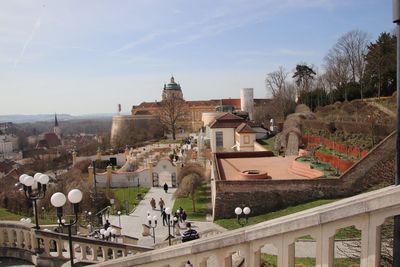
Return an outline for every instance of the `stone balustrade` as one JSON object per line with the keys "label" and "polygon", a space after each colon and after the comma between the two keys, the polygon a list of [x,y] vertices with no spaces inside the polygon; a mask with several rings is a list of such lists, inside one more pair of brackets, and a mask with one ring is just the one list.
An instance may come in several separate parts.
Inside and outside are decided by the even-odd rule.
{"label": "stone balustrade", "polygon": [[35,263],[35,250],[37,246],[37,240],[35,239],[35,235],[32,229],[33,225],[34,224],[18,222],[10,221],[0,221],[0,257],[16,257]]}
{"label": "stone balustrade", "polygon": [[221,267],[230,267],[236,265],[235,262],[244,263],[240,266],[251,267],[260,266],[261,248],[267,245],[271,245],[276,248],[277,266],[282,267],[294,267],[296,254],[295,243],[299,237],[310,236],[315,240],[315,265],[319,267],[330,267],[334,265],[335,251],[335,243],[334,236],[339,229],[350,226],[354,226],[361,231],[360,254],[360,267],[380,266],[379,262],[381,250],[380,230],[383,223],[387,219],[400,214],[400,187],[392,186],[380,190],[374,191],[301,212],[232,231],[228,231],[217,235],[138,254],[131,257],[118,259],[94,265],[98,267],[103,266],[115,267],[119,266],[156,267],[184,267],[188,260],[196,267],[216,266]]}
{"label": "stone balustrade", "polygon": [[[34,229],[32,224],[10,221],[0,222],[0,257],[17,257],[42,266],[48,266],[50,262],[59,262],[51,266],[61,265],[64,262],[69,260],[69,254],[68,235],[46,230],[38,230]],[[136,254],[137,253],[152,250],[152,248],[123,243],[113,242],[78,236],[72,236],[72,240],[74,248],[74,257],[76,261],[91,263],[100,262]],[[40,254],[37,258],[35,254],[37,246],[37,239],[40,240]],[[116,240],[121,239],[117,235]]]}

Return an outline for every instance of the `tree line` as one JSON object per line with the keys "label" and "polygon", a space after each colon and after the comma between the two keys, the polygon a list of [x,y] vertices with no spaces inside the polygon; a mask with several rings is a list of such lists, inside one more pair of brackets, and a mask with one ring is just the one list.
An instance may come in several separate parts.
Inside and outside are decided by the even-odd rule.
{"label": "tree line", "polygon": [[265,81],[267,91],[272,95],[276,108],[275,117],[284,117],[288,114],[293,112],[297,102],[305,104],[313,110],[317,107],[333,103],[337,101],[348,101],[370,97],[391,96],[396,89],[396,35],[383,31],[375,41],[370,42],[368,33],[358,30],[353,30],[342,35],[324,57],[321,72],[316,66],[302,62],[296,65],[292,76],[284,67],[280,67],[276,70],[267,74]]}

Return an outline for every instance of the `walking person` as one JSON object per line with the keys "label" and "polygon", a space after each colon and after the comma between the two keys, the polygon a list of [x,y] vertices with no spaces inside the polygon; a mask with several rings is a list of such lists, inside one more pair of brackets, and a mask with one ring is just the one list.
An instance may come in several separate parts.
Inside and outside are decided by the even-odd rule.
{"label": "walking person", "polygon": [[150,204],[153,210],[157,209],[156,208],[156,202],[154,198],[153,197],[150,201]]}
{"label": "walking person", "polygon": [[164,200],[161,198],[160,197],[159,203],[158,203],[160,207],[161,213],[163,211],[165,204]]}
{"label": "walking person", "polygon": [[185,211],[183,211],[181,215],[181,218],[183,222],[184,224],[187,218],[187,215]]}
{"label": "walking person", "polygon": [[163,209],[161,213],[162,218],[163,222],[163,226],[165,226],[167,224],[168,225],[167,219],[167,215],[165,211],[165,209]]}
{"label": "walking person", "polygon": [[163,187],[166,194],[168,191],[168,187],[167,182],[166,184],[165,182]]}

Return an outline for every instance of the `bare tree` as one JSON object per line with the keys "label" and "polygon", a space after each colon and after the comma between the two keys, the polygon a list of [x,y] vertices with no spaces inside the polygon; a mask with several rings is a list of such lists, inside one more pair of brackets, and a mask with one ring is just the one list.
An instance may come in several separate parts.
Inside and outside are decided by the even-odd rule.
{"label": "bare tree", "polygon": [[[272,95],[273,99],[269,108],[273,108],[270,112],[272,117],[284,117],[288,114],[294,111],[295,105],[296,90],[293,84],[292,84],[287,81],[287,77],[289,73],[282,66],[278,70],[267,74],[265,81],[267,91]],[[260,112],[265,111],[263,108]]]}
{"label": "bare tree", "polygon": [[162,124],[166,130],[172,133],[172,137],[174,141],[176,138],[176,134],[177,126],[178,122],[184,119],[185,111],[185,101],[181,98],[177,96],[173,95],[172,97],[166,98],[161,102],[160,119]]}
{"label": "bare tree", "polygon": [[327,66],[327,71],[332,71],[332,74],[338,76],[335,78],[340,78],[340,82],[343,82],[348,76],[351,82],[360,84],[360,96],[363,97],[363,81],[366,63],[365,59],[368,49],[368,33],[358,30],[352,30],[339,38],[337,42],[325,58],[325,62]]}
{"label": "bare tree", "polygon": [[192,211],[195,212],[196,210],[195,200],[196,200],[195,196],[197,191],[199,190],[204,180],[203,179],[199,174],[195,173],[191,173],[183,178],[178,188],[175,193],[176,198],[177,197],[186,197],[190,196],[192,199]]}
{"label": "bare tree", "polygon": [[280,66],[278,70],[267,74],[267,76],[265,80],[267,90],[271,93],[273,97],[279,96],[283,90],[284,92],[287,82],[286,80],[289,73],[281,66]]}

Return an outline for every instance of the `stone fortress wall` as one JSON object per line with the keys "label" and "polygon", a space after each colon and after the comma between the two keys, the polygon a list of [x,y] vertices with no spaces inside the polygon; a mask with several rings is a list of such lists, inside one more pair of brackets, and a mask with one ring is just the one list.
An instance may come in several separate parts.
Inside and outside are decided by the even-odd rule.
{"label": "stone fortress wall", "polygon": [[384,183],[389,184],[393,184],[394,178],[394,159],[396,151],[395,141],[396,137],[395,131],[373,149],[361,160],[356,163],[339,178],[331,179],[297,180],[271,180],[249,181],[234,181],[214,180],[212,185],[215,189],[216,194],[213,196],[214,212],[214,219],[226,218],[230,218],[234,216],[233,210],[239,206],[241,207],[248,206],[252,208],[252,215],[263,214],[269,212],[319,199],[331,199],[342,198],[358,194],[366,190],[372,186]]}
{"label": "stone fortress wall", "polygon": [[121,142],[126,142],[129,138],[129,136],[136,134],[136,137],[142,136],[143,140],[147,139],[151,139],[158,138],[163,136],[163,130],[160,124],[158,116],[154,115],[118,115],[112,117],[111,138],[111,144],[115,146],[116,145]]}

